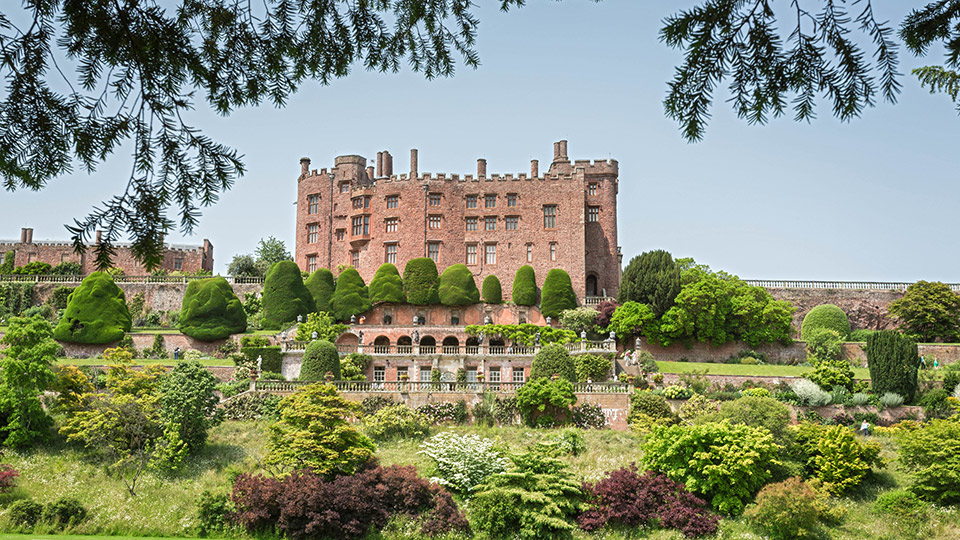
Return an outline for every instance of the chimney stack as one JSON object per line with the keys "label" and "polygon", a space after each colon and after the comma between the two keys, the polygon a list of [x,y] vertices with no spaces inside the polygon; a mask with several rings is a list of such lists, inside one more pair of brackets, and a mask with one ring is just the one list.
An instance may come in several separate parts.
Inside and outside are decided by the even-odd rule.
{"label": "chimney stack", "polygon": [[27,243],[27,228],[21,228],[20,243],[24,244]]}
{"label": "chimney stack", "polygon": [[485,178],[487,170],[486,164],[486,159],[481,158],[477,160],[477,174],[478,178]]}
{"label": "chimney stack", "polygon": [[301,177],[305,177],[309,175],[309,167],[311,162],[310,158],[306,157],[300,158],[301,172]]}
{"label": "chimney stack", "polygon": [[26,231],[26,242],[24,243],[30,244],[34,243],[33,242],[33,229],[31,228],[27,228]]}
{"label": "chimney stack", "polygon": [[384,160],[383,156],[384,152],[377,152],[376,167],[376,177],[381,178],[383,175],[383,165]]}
{"label": "chimney stack", "polygon": [[567,148],[567,140],[562,140],[554,143],[554,161],[568,161]]}
{"label": "chimney stack", "polygon": [[418,178],[418,149],[410,149],[410,178]]}
{"label": "chimney stack", "polygon": [[383,167],[384,165],[384,176],[389,176],[393,175],[393,162],[392,155],[388,151],[384,151],[383,154],[384,162]]}
{"label": "chimney stack", "polygon": [[539,173],[538,166],[538,160],[531,160],[530,176],[533,178],[537,178],[539,176],[538,171]]}
{"label": "chimney stack", "polygon": [[96,230],[95,237],[95,245],[99,245],[101,242],[102,231],[100,230]]}
{"label": "chimney stack", "polygon": [[366,169],[366,173],[368,181],[373,182],[375,177],[374,176],[374,167],[369,165]]}

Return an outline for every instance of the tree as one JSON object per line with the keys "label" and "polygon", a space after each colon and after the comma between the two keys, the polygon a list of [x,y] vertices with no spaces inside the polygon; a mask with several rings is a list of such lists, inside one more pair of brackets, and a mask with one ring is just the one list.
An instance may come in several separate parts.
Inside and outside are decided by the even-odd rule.
{"label": "tree", "polygon": [[656,250],[633,257],[623,272],[618,298],[620,304],[631,301],[649,305],[657,317],[661,317],[674,303],[674,299],[680,291],[680,270],[669,252],[662,250]]}
{"label": "tree", "polygon": [[254,257],[248,254],[234,255],[228,267],[227,271],[228,275],[235,277],[258,277],[263,275],[257,266]]}
{"label": "tree", "polygon": [[217,421],[215,414],[219,400],[216,392],[219,381],[211,372],[196,360],[179,362],[172,371],[162,378],[159,388],[159,410],[161,421],[168,425],[176,427],[178,438],[190,453],[195,453],[201,449],[206,441],[208,430],[216,425]]}
{"label": "tree", "polygon": [[[893,29],[888,22],[876,17],[870,0],[857,3],[854,13],[847,12],[847,3],[820,0],[820,11],[808,11],[803,2],[791,2],[784,17],[789,21],[785,37],[777,28],[778,10],[769,0],[733,2],[722,0],[703,0],[701,5],[666,18],[659,36],[668,46],[683,49],[684,61],[677,69],[664,103],[667,116],[678,121],[685,138],[695,142],[703,138],[716,88],[729,76],[729,100],[738,116],[750,123],[764,124],[769,118],[784,115],[791,100],[795,119],[809,121],[815,117],[815,103],[822,98],[830,102],[835,116],[845,121],[859,116],[865,107],[875,105],[878,94],[888,102],[895,103],[901,86],[898,76],[898,45],[893,38]],[[955,25],[960,16],[960,0],[942,0],[912,11],[901,24],[899,34],[911,52],[922,56],[934,42],[942,42],[947,50],[947,66],[956,69],[960,63],[960,40],[955,39]],[[947,92],[956,100],[956,72],[934,66],[913,71],[924,86]],[[872,41],[872,55],[859,46],[860,39]]]}
{"label": "tree", "polygon": [[801,325],[801,338],[805,341],[809,340],[815,331],[826,328],[837,332],[842,340],[846,340],[849,336],[850,332],[850,325],[848,317],[842,309],[835,305],[831,304],[821,304],[813,308],[805,315]]}
{"label": "tree", "polygon": [[575,293],[568,273],[564,270],[555,268],[550,270],[545,279],[542,293],[540,311],[545,316],[554,318],[559,317],[564,310],[573,309],[577,307],[577,298]]}
{"label": "tree", "polygon": [[406,298],[403,288],[403,283],[399,271],[396,266],[390,263],[384,263],[377,270],[369,286],[371,303],[406,303]]}
{"label": "tree", "polygon": [[68,298],[68,304],[63,316],[54,330],[54,338],[61,341],[76,343],[104,344],[120,340],[132,328],[132,319],[127,307],[123,290],[118,287],[106,272],[93,272],[84,279]]}
{"label": "tree", "polygon": [[562,327],[575,332],[579,335],[581,331],[593,332],[595,329],[595,323],[599,312],[592,307],[586,306],[575,308],[562,311],[559,318]]}
{"label": "tree", "polygon": [[573,382],[577,381],[575,365],[566,348],[562,345],[555,343],[550,343],[540,349],[535,356],[531,365],[530,378],[532,380],[539,378],[550,378],[555,374],[568,381]]}
{"label": "tree", "polygon": [[375,447],[372,441],[360,432],[348,419],[356,416],[360,410],[359,405],[346,400],[339,395],[333,385],[318,383],[307,387],[283,399],[278,407],[279,420],[269,427],[268,455],[266,463],[284,470],[294,470],[310,468],[316,473],[329,479],[335,476],[355,474],[372,458]]}
{"label": "tree", "polygon": [[225,278],[221,277],[190,281],[188,285],[183,299],[179,322],[179,328],[182,333],[201,341],[212,341],[229,337],[231,335],[245,332],[247,327],[247,317],[242,304]]}
{"label": "tree", "polygon": [[517,406],[527,424],[533,427],[551,427],[569,422],[570,416],[570,408],[577,401],[572,382],[559,376],[556,380],[544,377],[534,378],[530,380],[517,390]]}
{"label": "tree", "polygon": [[296,321],[298,314],[305,317],[310,313],[315,311],[314,301],[312,296],[303,283],[299,267],[293,261],[281,261],[272,266],[266,276],[262,295],[263,327],[267,329],[279,329],[282,325]]}
{"label": "tree", "polygon": [[655,315],[649,305],[636,302],[627,302],[616,308],[610,320],[609,329],[614,331],[622,340],[630,336],[642,335],[649,338],[657,335],[659,324]]}
{"label": "tree", "polygon": [[496,275],[491,274],[486,277],[482,283],[482,296],[483,302],[491,304],[498,304],[502,303],[502,291],[501,284]]}
{"label": "tree", "polygon": [[460,306],[474,304],[480,302],[480,294],[470,269],[464,264],[455,264],[445,269],[439,279],[438,294],[441,304],[449,306]]}
{"label": "tree", "polygon": [[40,316],[29,318],[12,317],[8,322],[8,329],[0,342],[7,347],[0,352],[0,414],[3,418],[4,446],[26,447],[43,438],[52,424],[40,401],[41,394],[56,382],[56,376],[51,367],[61,347],[53,339],[53,332],[49,323]]}
{"label": "tree", "polygon": [[938,282],[919,281],[909,286],[904,296],[890,304],[889,312],[900,320],[904,332],[916,340],[924,342],[942,341],[947,342],[954,342],[960,339],[960,295],[955,294],[948,285]]}
{"label": "tree", "polygon": [[438,291],[439,279],[435,262],[429,258],[416,258],[408,261],[403,271],[403,288],[408,302],[415,305],[423,305],[436,304],[440,302]]}
{"label": "tree", "polygon": [[316,339],[334,342],[344,332],[349,328],[345,325],[336,323],[332,316],[326,312],[319,311],[308,315],[307,320],[297,326],[296,341],[309,341],[314,340],[313,333],[317,333]]}
{"label": "tree", "polygon": [[333,274],[329,269],[321,268],[312,273],[305,282],[305,285],[310,292],[314,299],[317,311],[330,311],[330,302],[335,290],[335,282]]}
{"label": "tree", "polygon": [[336,347],[332,342],[322,339],[311,342],[304,351],[299,380],[312,381],[319,381],[323,380],[328,372],[332,374],[334,380],[340,380],[341,368],[341,364],[339,354]]}
{"label": "tree", "polygon": [[514,304],[522,306],[532,306],[536,305],[538,299],[536,281],[534,269],[528,265],[523,265],[517,271],[513,282],[512,291],[512,300]]}
{"label": "tree", "polygon": [[331,312],[335,319],[341,321],[348,321],[351,316],[360,314],[370,310],[371,306],[368,290],[357,270],[349,267],[338,276],[336,289],[331,300]]}
{"label": "tree", "polygon": [[944,505],[951,505],[960,502],[960,424],[954,420],[933,419],[930,424],[919,429],[902,431],[897,434],[900,452],[900,462],[905,470],[910,473],[912,483],[911,490],[924,499]]}
{"label": "tree", "polygon": [[261,264],[265,265],[266,268],[270,268],[273,264],[283,261],[292,261],[293,257],[286,247],[284,242],[272,236],[265,239],[261,238],[255,251],[256,261]]}
{"label": "tree", "polygon": [[908,403],[912,401],[917,388],[917,380],[920,363],[918,353],[917,344],[910,338],[894,331],[879,331],[868,336],[866,343],[867,362],[871,378],[871,383],[874,393],[881,395],[890,392],[898,394]]}

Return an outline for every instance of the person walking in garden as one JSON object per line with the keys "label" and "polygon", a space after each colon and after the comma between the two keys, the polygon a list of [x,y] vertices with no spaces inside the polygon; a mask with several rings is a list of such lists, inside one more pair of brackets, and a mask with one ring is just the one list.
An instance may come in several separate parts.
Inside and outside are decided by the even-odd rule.
{"label": "person walking in garden", "polygon": [[925,370],[926,368],[926,364],[925,359],[923,355],[921,355],[920,360],[920,369]]}
{"label": "person walking in garden", "polygon": [[862,436],[867,436],[869,435],[869,431],[870,425],[865,419],[861,424],[860,428],[860,432]]}
{"label": "person walking in garden", "polygon": [[933,366],[935,370],[939,368],[939,363],[937,358],[935,357],[934,356],[933,365]]}

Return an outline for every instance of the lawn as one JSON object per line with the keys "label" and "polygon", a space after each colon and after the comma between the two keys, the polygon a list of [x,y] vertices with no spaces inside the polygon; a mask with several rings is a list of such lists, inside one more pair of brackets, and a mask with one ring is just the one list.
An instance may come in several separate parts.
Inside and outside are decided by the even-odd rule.
{"label": "lawn", "polygon": [[[167,540],[172,537],[153,537],[131,536],[115,536],[93,535],[67,535],[45,534],[0,534],[0,540],[108,540]],[[201,540],[196,537],[174,537],[177,538],[187,538],[193,540]]]}
{"label": "lawn", "polygon": [[[814,369],[808,366],[795,366],[766,364],[762,365],[727,364],[680,362],[656,361],[660,371],[664,373],[684,373],[707,370],[707,374],[718,375],[761,376],[781,377],[792,376],[800,376]],[[865,368],[853,368],[854,374],[857,379],[870,379],[869,369]]]}
{"label": "lawn", "polygon": [[[98,366],[107,365],[107,362],[102,358],[70,358],[62,357],[57,359],[56,364],[61,365],[90,366]],[[230,359],[221,359],[209,357],[198,360],[202,365],[210,367],[225,366],[231,367],[235,365]],[[135,359],[134,361],[140,365],[156,365],[175,366],[178,361],[172,359]]]}

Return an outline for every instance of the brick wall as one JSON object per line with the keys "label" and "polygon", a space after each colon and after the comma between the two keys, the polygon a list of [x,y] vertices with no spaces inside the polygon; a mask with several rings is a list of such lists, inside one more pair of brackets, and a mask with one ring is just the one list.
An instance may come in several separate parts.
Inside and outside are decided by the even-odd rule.
{"label": "brick wall", "polygon": [[835,289],[767,288],[768,292],[776,299],[790,301],[797,310],[794,316],[794,327],[798,333],[804,316],[815,306],[823,304],[835,304],[847,314],[853,329],[891,329],[897,326],[896,321],[887,317],[889,304],[903,296],[903,291]]}
{"label": "brick wall", "polygon": [[[187,283],[116,283],[124,292],[125,296],[128,301],[139,293],[144,293],[145,306],[157,311],[181,310],[184,295],[187,287]],[[62,286],[73,287],[79,286],[80,282],[66,282],[62,283],[39,283],[34,286],[34,303],[44,303],[52,294],[55,289]],[[240,284],[234,283],[230,285],[238,297],[243,300],[245,293],[261,294],[263,284]]]}

